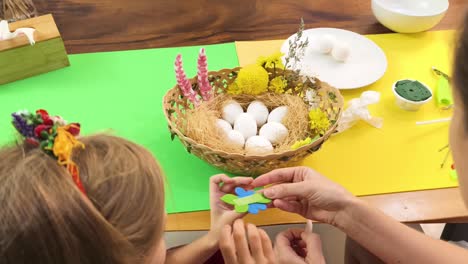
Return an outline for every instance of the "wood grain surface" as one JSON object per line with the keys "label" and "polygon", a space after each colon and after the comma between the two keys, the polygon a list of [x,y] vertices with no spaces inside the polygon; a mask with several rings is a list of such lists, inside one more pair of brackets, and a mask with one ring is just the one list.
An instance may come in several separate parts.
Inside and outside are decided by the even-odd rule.
{"label": "wood grain surface", "polygon": [[[386,33],[390,31],[379,24],[372,14],[370,0],[212,0],[139,0],[133,1],[121,0],[34,0],[39,14],[52,13],[62,34],[68,53],[79,53],[103,51],[209,44],[245,40],[261,40],[286,38],[297,31],[300,17],[304,18],[307,27],[336,27],[351,30],[362,34],[375,33]],[[453,29],[457,26],[468,4],[467,0],[450,0],[450,9],[436,29]]]}

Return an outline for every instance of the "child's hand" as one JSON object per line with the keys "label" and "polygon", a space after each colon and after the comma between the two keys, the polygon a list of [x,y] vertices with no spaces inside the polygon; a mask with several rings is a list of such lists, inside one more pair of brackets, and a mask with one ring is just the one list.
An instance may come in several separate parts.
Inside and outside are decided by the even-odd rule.
{"label": "child's hand", "polygon": [[275,255],[273,250],[271,241],[265,231],[256,227],[252,224],[248,224],[246,229],[242,220],[236,220],[232,228],[229,224],[223,228],[220,244],[220,249],[226,264],[276,264]]}
{"label": "child's hand", "polygon": [[[236,187],[242,187],[248,189],[252,188],[250,186],[254,178],[246,177],[239,177],[231,178],[223,174],[218,175],[210,177],[210,197],[211,219],[211,223],[210,234],[215,241],[219,241],[220,235],[222,230],[225,225],[232,225],[235,220],[244,216],[246,214],[242,214],[235,212],[231,206],[220,200],[222,196],[229,193],[233,193]],[[224,185],[220,186],[221,182]]]}

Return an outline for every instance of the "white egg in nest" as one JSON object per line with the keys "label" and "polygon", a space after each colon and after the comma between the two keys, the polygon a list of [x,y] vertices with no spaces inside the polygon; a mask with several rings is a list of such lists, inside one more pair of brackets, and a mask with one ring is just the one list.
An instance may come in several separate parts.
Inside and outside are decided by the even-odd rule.
{"label": "white egg in nest", "polygon": [[281,106],[272,110],[268,117],[268,122],[275,122],[282,123],[284,118],[286,115],[288,111],[288,107],[286,106]]}
{"label": "white egg in nest", "polygon": [[236,147],[243,148],[245,143],[245,139],[241,132],[234,130],[232,130],[227,133],[227,139],[232,145]]}
{"label": "white egg in nest", "polygon": [[336,43],[336,39],[333,35],[327,34],[320,36],[317,42],[318,46],[318,49],[321,53],[326,54],[331,53]]}
{"label": "white egg in nest", "polygon": [[274,144],[278,144],[279,143],[286,138],[288,134],[288,130],[283,124],[276,122],[270,122],[266,124],[260,129],[259,135],[265,138]]}
{"label": "white egg in nest", "polygon": [[231,100],[225,104],[222,110],[222,118],[228,122],[232,125],[233,125],[235,121],[240,114],[244,113],[244,111],[242,107],[238,102]]}
{"label": "white egg in nest", "polygon": [[248,154],[255,154],[259,155],[272,153],[273,151],[273,147],[270,141],[265,138],[261,136],[253,136],[249,138],[248,138],[245,144],[245,149]]}
{"label": "white egg in nest", "polygon": [[249,105],[247,109],[247,113],[249,114],[256,120],[257,126],[261,126],[266,123],[269,113],[268,109],[263,102],[259,101],[254,101],[249,104]]}
{"label": "white egg in nest", "polygon": [[234,123],[234,130],[239,131],[244,137],[245,138],[249,138],[253,136],[257,135],[257,124],[255,120],[251,115],[246,113],[241,113],[237,118]]}
{"label": "white egg in nest", "polygon": [[350,55],[350,48],[348,44],[346,43],[340,43],[336,44],[332,51],[332,57],[336,60],[342,62],[346,62],[348,59]]}
{"label": "white egg in nest", "polygon": [[231,131],[232,131],[232,125],[228,122],[222,119],[217,119],[216,122],[216,124],[220,130],[221,129],[226,135]]}

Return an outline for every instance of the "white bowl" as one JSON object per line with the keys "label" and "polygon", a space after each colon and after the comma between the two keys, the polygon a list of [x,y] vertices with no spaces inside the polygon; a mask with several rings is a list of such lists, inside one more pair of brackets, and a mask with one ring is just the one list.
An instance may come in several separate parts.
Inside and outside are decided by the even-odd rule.
{"label": "white bowl", "polygon": [[423,85],[430,91],[431,95],[429,98],[423,101],[411,101],[400,96],[396,91],[396,85],[398,81],[407,80],[414,81],[416,80],[408,79],[397,80],[393,85],[392,88],[394,95],[396,98],[396,104],[401,108],[408,111],[418,111],[422,105],[423,105],[432,100],[433,96],[433,93],[431,89],[425,84],[420,81],[419,82]]}
{"label": "white bowl", "polygon": [[449,6],[448,0],[372,0],[372,9],[374,14],[378,21],[386,27],[393,31],[401,33],[413,33],[425,31],[430,29],[439,23],[444,16]]}

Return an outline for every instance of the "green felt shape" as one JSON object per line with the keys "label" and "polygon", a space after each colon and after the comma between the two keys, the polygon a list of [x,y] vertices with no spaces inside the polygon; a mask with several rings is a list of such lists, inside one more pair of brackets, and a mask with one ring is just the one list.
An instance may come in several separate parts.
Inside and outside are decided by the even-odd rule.
{"label": "green felt shape", "polygon": [[237,213],[243,213],[247,212],[249,207],[248,204],[243,204],[245,205],[235,205],[235,207],[234,208]]}
{"label": "green felt shape", "polygon": [[441,76],[442,77],[439,77],[437,86],[436,97],[438,107],[446,107],[448,106],[453,105],[453,99],[451,89],[449,83],[449,82],[446,78]]}
{"label": "green felt shape", "polygon": [[235,205],[236,205],[235,201],[239,199],[238,198],[236,195],[231,194],[227,194],[223,196],[222,195],[221,200],[224,202],[228,204]]}
{"label": "green felt shape", "polygon": [[[71,67],[66,68],[0,86],[0,145],[13,144],[17,137],[16,131],[11,124],[11,113],[23,109],[34,111],[41,108],[48,110],[52,115],[60,115],[68,121],[81,123],[82,135],[94,134],[98,132],[109,132],[115,135],[124,137],[149,149],[159,162],[167,179],[166,190],[166,211],[170,213],[209,210],[209,177],[222,172],[187,152],[184,146],[177,140],[172,141],[162,109],[162,99],[166,92],[176,84],[174,69],[174,62],[178,53],[182,53],[184,69],[190,78],[196,75],[198,54],[201,46],[80,54],[69,56]],[[209,70],[214,71],[239,66],[236,50],[234,42],[217,45],[205,45]]]}
{"label": "green felt shape", "polygon": [[238,198],[233,201],[235,205],[243,205],[255,203],[265,203],[263,204],[270,203],[271,201],[271,200],[266,198],[261,194],[260,193],[256,193],[252,195],[246,197]]}
{"label": "green felt shape", "polygon": [[396,86],[395,91],[402,97],[408,100],[416,102],[426,100],[432,96],[431,91],[429,90],[422,84],[418,81],[403,80],[396,83]]}

